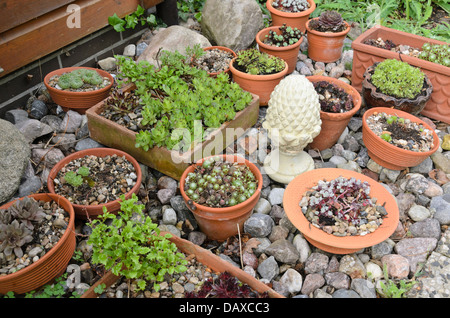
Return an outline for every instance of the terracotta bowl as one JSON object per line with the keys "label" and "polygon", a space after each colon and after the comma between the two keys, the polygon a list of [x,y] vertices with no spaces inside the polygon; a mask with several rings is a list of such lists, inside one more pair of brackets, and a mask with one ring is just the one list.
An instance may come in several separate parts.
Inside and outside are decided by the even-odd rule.
{"label": "terracotta bowl", "polygon": [[[213,50],[213,49],[217,49],[231,53],[233,56],[233,58],[237,56],[235,52],[231,49],[227,47],[221,46],[209,46],[211,47],[207,47],[203,48],[204,51]],[[220,72],[208,72],[209,76],[214,77],[216,77]],[[229,74],[230,76],[231,74],[229,67],[222,72]]]}
{"label": "terracotta bowl", "polygon": [[[418,165],[437,150],[439,146],[439,140],[436,133],[428,124],[411,114],[395,109],[383,107],[376,107],[368,109],[364,114],[362,130],[363,136],[363,141],[368,151],[369,157],[382,166],[389,169],[396,170],[402,170],[408,167],[413,167]],[[425,127],[433,132],[434,147],[430,151],[424,152],[416,152],[400,148],[393,145],[382,139],[369,129],[366,122],[367,118],[376,112],[384,112],[388,114],[393,114],[423,125]]]}
{"label": "terracotta bowl", "polygon": [[292,27],[295,27],[299,29],[304,33],[306,29],[305,26],[309,18],[310,14],[312,14],[316,8],[316,3],[312,0],[308,0],[309,4],[310,4],[310,8],[304,11],[296,13],[284,12],[280,10],[275,9],[272,5],[274,0],[267,0],[266,5],[267,8],[270,13],[272,21],[272,25],[276,26],[280,26],[284,23]]}
{"label": "terracotta bowl", "polygon": [[[100,157],[104,157],[111,155],[125,156],[126,159],[133,164],[137,178],[136,183],[131,190],[131,191],[125,194],[125,199],[131,198],[132,194],[138,192],[142,181],[142,172],[139,163],[130,155],[120,150],[111,148],[92,148],[73,153],[60,161],[52,168],[48,176],[47,186],[50,193],[55,193],[55,189],[54,180],[60,170],[67,164],[73,160],[89,155],[94,155]],[[81,219],[94,218],[103,213],[103,208],[106,207],[109,213],[116,213],[120,208],[121,199],[117,199],[103,204],[95,205],[86,205],[72,204],[77,218]]]}
{"label": "terracotta bowl", "polygon": [[200,165],[210,156],[200,160],[195,164],[186,169],[180,180],[180,191],[187,206],[194,216],[200,228],[210,239],[215,240],[222,241],[238,233],[238,224],[241,231],[244,223],[251,214],[260,197],[263,182],[261,173],[256,165],[245,159],[234,155],[220,155],[222,159],[228,162],[235,162],[247,165],[258,181],[258,186],[254,194],[247,200],[234,206],[222,208],[214,208],[201,205],[194,202],[189,198],[184,190],[186,176],[195,170],[195,166]]}
{"label": "terracotta bowl", "polygon": [[[296,177],[293,181],[289,183],[285,191],[283,199],[283,206],[290,221],[303,235],[311,244],[327,252],[338,254],[346,254],[353,253],[361,249],[375,245],[390,237],[394,232],[397,227],[399,220],[399,210],[395,198],[379,183],[373,179],[356,172],[344,169],[332,168],[323,168],[308,171]],[[332,180],[340,176],[348,178],[353,177],[362,181],[367,181],[371,186],[370,196],[377,199],[377,203],[382,205],[385,202],[385,208],[388,213],[380,227],[373,232],[362,236],[357,235],[353,236],[340,237],[327,233],[311,224],[304,215],[299,204],[304,194],[320,180]]]}
{"label": "terracotta bowl", "polygon": [[[69,201],[63,197],[52,193],[43,193],[31,195],[29,197],[47,202],[52,201],[56,201],[70,216],[69,224],[65,232],[55,246],[36,262],[14,273],[4,276],[0,276],[0,294],[5,294],[10,291],[12,291],[18,294],[23,294],[35,290],[44,285],[51,282],[56,278],[62,275],[66,270],[66,268],[74,252],[76,246],[75,231],[74,227],[75,217],[73,208]],[[6,203],[0,209],[6,209],[12,205],[17,200]]]}
{"label": "terracotta bowl", "polygon": [[[84,114],[86,110],[108,97],[111,89],[114,83],[114,78],[106,71],[100,69],[85,67],[69,67],[65,68],[62,68],[51,72],[46,75],[44,79],[44,83],[53,101],[62,107],[65,112],[71,109],[80,113]],[[76,70],[77,69],[86,69],[93,70],[100,74],[103,77],[108,77],[110,81],[110,85],[98,90],[86,92],[73,92],[57,89],[48,84],[51,77]]]}

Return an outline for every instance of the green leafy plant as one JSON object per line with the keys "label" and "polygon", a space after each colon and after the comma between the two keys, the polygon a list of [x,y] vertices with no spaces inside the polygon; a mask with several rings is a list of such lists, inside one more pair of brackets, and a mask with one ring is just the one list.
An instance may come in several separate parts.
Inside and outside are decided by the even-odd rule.
{"label": "green leafy plant", "polygon": [[144,204],[137,204],[138,198],[134,193],[131,199],[125,200],[125,195],[121,196],[121,208],[117,215],[110,213],[104,207],[104,213],[90,223],[92,231],[88,241],[93,247],[92,262],[98,264],[103,264],[107,270],[111,270],[115,275],[136,280],[139,289],[144,290],[149,282],[153,282],[155,290],[159,290],[159,282],[163,281],[165,274],[180,273],[186,271],[186,262],[184,254],[177,252],[177,246],[168,240],[170,234],[162,236],[157,225],[152,222],[151,218],[143,213]]}
{"label": "green leafy plant", "polygon": [[77,89],[82,87],[83,85],[88,84],[92,85],[97,86],[103,83],[103,77],[99,73],[94,70],[84,69],[78,69],[61,75],[58,80],[58,85],[63,89]]}
{"label": "green leafy plant", "polygon": [[254,48],[243,50],[237,52],[237,57],[234,63],[236,68],[241,71],[247,73],[254,75],[265,75],[277,73],[281,72],[286,67],[284,60],[278,57],[260,51]]}
{"label": "green leafy plant", "polygon": [[424,85],[424,73],[418,68],[412,66],[405,62],[394,59],[387,59],[377,65],[371,78],[372,84],[379,89],[382,93],[399,98],[405,98],[414,99],[421,91]]}
{"label": "green leafy plant", "polygon": [[148,25],[151,27],[155,27],[158,23],[155,15],[151,14],[147,16],[145,14],[145,10],[142,6],[138,5],[136,11],[126,16],[122,20],[115,12],[113,16],[108,17],[108,23],[113,26],[114,29],[118,32],[125,31],[126,27],[128,30],[129,28],[134,29],[139,23],[142,25]]}
{"label": "green leafy plant", "polygon": [[102,283],[103,284],[100,284],[94,288],[94,292],[98,295],[102,294],[105,290],[106,288],[106,284]]}
{"label": "green leafy plant", "polygon": [[202,11],[205,1],[206,0],[177,0],[177,3],[178,15],[183,21],[187,21],[190,16],[193,15],[193,16],[196,20],[200,22],[201,21]]}
{"label": "green leafy plant", "polygon": [[136,137],[136,146],[146,151],[156,146],[185,152],[197,143],[203,141],[209,129],[219,128],[223,123],[234,119],[237,112],[244,109],[252,100],[251,94],[241,89],[238,84],[229,81],[229,75],[223,72],[214,78],[209,76],[207,72],[191,65],[192,58],[203,54],[203,50],[197,45],[192,48],[188,48],[185,55],[178,52],[162,51],[160,59],[161,67],[157,69],[146,61],[136,63],[131,59],[121,56],[117,56],[119,69],[118,81],[120,85],[131,83],[136,85],[135,94],[142,104],[140,130]]}
{"label": "green leafy plant", "polygon": [[387,270],[387,266],[385,263],[383,267],[383,272],[386,283],[380,280],[379,282],[381,289],[380,293],[383,297],[388,298],[405,298],[405,293],[409,291],[416,283],[415,281],[408,282],[404,280],[400,280],[398,283],[390,279],[389,278]]}
{"label": "green leafy plant", "polygon": [[271,29],[265,37],[263,42],[266,44],[275,46],[280,47],[285,47],[297,43],[301,38],[303,34],[299,29],[290,27],[285,24],[279,27],[280,34]]}
{"label": "green leafy plant", "polygon": [[65,181],[69,184],[74,187],[78,187],[82,185],[84,181],[85,182],[91,187],[95,185],[95,181],[91,178],[90,179],[89,174],[90,172],[88,167],[82,166],[77,171],[77,172],[73,171],[69,171],[65,173],[64,178]]}

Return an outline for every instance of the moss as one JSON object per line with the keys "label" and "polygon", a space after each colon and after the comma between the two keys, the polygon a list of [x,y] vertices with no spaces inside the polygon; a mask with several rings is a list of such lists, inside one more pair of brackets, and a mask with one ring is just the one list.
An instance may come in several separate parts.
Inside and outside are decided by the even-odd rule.
{"label": "moss", "polygon": [[405,62],[393,59],[387,59],[377,65],[371,78],[372,84],[378,88],[383,93],[387,95],[399,98],[403,98],[414,99],[421,91],[424,84],[424,73],[418,68],[412,66]]}

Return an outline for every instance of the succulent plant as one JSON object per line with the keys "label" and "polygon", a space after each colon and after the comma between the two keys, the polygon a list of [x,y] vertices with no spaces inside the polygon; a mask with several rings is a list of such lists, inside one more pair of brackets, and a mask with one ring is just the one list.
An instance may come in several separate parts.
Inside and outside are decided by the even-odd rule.
{"label": "succulent plant", "polygon": [[318,19],[311,20],[309,25],[311,29],[321,32],[340,32],[346,29],[346,25],[340,13],[336,11],[332,10],[333,11],[326,11],[322,12]]}
{"label": "succulent plant", "polygon": [[427,42],[423,44],[421,53],[419,54],[419,58],[435,63],[443,65],[450,68],[450,46],[446,44],[432,44]]}
{"label": "succulent plant", "polygon": [[124,91],[120,89],[114,88],[111,92],[109,97],[104,104],[105,108],[110,108],[111,110],[120,114],[126,114],[134,111],[140,104],[140,98],[132,91]]}
{"label": "succulent plant", "polygon": [[307,10],[310,6],[309,2],[306,0],[275,0],[272,2],[272,6],[277,9],[281,11],[288,12],[301,12]]}
{"label": "succulent plant", "polygon": [[269,31],[269,34],[267,34],[263,41],[266,44],[279,47],[283,47],[288,46],[294,44],[298,42],[302,36],[302,32],[298,29],[284,24],[279,27],[280,34],[272,30]]}
{"label": "succulent plant", "polygon": [[65,73],[60,76],[58,80],[58,85],[63,89],[77,89],[82,87],[85,83],[93,85],[100,85],[103,81],[103,77],[93,70],[83,69],[78,69],[71,72]]}
{"label": "succulent plant", "polygon": [[399,98],[404,98],[413,99],[421,93],[424,83],[425,74],[418,68],[412,66],[405,62],[394,59],[387,59],[377,64],[371,78],[372,84],[383,93],[387,95]]}
{"label": "succulent plant", "polygon": [[31,231],[34,227],[31,222],[40,223],[43,221],[46,215],[43,209],[40,207],[39,202],[34,199],[29,197],[25,197],[25,198],[21,200],[17,200],[14,204],[9,207],[8,211],[12,218],[20,221],[25,224]]}
{"label": "succulent plant", "polygon": [[18,220],[14,220],[11,224],[0,224],[0,252],[3,252],[6,256],[10,256],[13,252],[19,258],[23,256],[22,246],[27,243],[31,242],[33,239],[31,230],[24,223],[20,223]]}
{"label": "succulent plant", "polygon": [[263,75],[274,74],[282,71],[286,66],[284,60],[280,58],[260,51],[254,48],[243,50],[237,52],[237,57],[235,61],[235,67],[240,71],[254,75]]}

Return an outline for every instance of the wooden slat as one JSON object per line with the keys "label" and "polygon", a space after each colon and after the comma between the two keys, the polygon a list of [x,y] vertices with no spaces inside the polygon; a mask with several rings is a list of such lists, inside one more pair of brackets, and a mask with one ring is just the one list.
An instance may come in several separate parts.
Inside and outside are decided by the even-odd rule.
{"label": "wooden slat", "polygon": [[66,12],[66,7],[61,7],[46,14],[37,19],[32,20],[0,34],[0,67],[4,69],[0,74],[0,78],[19,68],[86,36],[108,25],[108,17],[116,13],[120,18],[135,11],[138,4],[150,7],[162,2],[162,0],[80,0],[73,2],[81,7],[80,16],[81,28],[69,28],[67,25],[68,18],[71,12]]}
{"label": "wooden slat", "polygon": [[39,17],[60,7],[65,6],[76,1],[74,0],[4,0],[0,0],[0,33]]}

